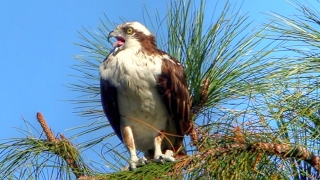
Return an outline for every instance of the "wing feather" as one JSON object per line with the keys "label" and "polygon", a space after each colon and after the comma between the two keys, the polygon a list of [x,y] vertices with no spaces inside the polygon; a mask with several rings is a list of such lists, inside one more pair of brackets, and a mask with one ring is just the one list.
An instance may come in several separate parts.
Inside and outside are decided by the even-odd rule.
{"label": "wing feather", "polygon": [[159,92],[162,96],[169,113],[172,118],[176,123],[177,127],[177,133],[180,135],[188,134],[192,128],[192,124],[190,119],[190,115],[191,101],[187,83],[186,78],[183,67],[181,65],[177,60],[173,58],[168,59],[163,57],[162,66],[162,70],[161,74],[157,78],[157,88]]}
{"label": "wing feather", "polygon": [[120,129],[120,116],[118,103],[117,96],[117,89],[108,81],[101,78],[100,79],[100,88],[101,100],[102,106],[106,116],[107,116],[109,122],[115,133],[122,142],[122,137]]}

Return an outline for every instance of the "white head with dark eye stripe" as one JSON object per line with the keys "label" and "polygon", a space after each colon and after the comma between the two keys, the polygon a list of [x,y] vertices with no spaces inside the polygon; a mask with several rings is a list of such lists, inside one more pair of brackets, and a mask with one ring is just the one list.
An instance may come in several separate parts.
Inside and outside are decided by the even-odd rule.
{"label": "white head with dark eye stripe", "polygon": [[118,53],[119,51],[130,48],[135,48],[138,52],[141,48],[148,49],[152,48],[152,49],[156,48],[155,38],[149,30],[144,26],[138,22],[129,22],[120,25],[114,30],[110,32],[108,38],[114,37],[117,41],[113,43],[113,47],[115,48],[113,53],[114,55]]}

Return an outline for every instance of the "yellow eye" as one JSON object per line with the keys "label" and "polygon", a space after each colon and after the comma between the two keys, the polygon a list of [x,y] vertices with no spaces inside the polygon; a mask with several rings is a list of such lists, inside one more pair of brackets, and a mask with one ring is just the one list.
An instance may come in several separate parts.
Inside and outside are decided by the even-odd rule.
{"label": "yellow eye", "polygon": [[133,28],[129,27],[131,28],[129,28],[126,30],[127,34],[133,34],[134,31]]}

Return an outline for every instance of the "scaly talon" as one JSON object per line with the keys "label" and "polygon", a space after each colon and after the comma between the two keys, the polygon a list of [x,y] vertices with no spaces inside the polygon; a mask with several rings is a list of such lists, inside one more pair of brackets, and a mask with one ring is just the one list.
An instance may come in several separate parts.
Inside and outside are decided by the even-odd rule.
{"label": "scaly talon", "polygon": [[169,150],[168,150],[164,153],[166,154],[161,154],[157,156],[155,156],[154,161],[155,162],[163,164],[165,161],[170,162],[174,162],[175,160],[175,158],[173,156],[173,151]]}
{"label": "scaly talon", "polygon": [[133,157],[130,159],[129,168],[131,171],[135,170],[137,167],[147,164],[147,159],[144,157],[139,158],[139,160],[136,156],[134,157]]}

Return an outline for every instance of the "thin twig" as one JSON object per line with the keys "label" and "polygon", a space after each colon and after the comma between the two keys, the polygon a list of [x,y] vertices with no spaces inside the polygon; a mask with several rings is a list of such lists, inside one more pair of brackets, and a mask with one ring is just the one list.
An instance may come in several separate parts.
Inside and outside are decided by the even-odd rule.
{"label": "thin twig", "polygon": [[207,77],[206,77],[201,85],[201,91],[200,98],[198,102],[199,103],[192,104],[192,114],[195,115],[199,113],[201,109],[201,108],[205,107],[206,104],[208,100],[208,91],[210,84],[210,80],[209,76]]}

